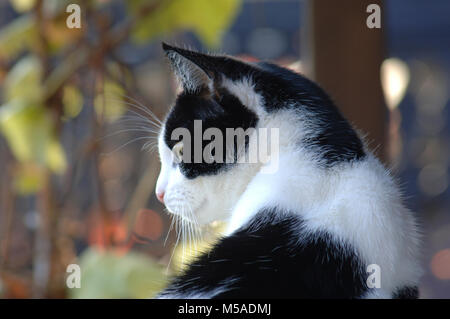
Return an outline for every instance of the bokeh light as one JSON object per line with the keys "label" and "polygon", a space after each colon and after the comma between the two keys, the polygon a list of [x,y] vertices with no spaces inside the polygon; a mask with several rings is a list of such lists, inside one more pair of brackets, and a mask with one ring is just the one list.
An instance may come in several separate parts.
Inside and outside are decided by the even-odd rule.
{"label": "bokeh light", "polygon": [[418,183],[421,190],[426,194],[432,196],[436,196],[442,193],[447,189],[448,185],[448,174],[446,165],[436,164],[429,164],[422,168],[418,176]]}
{"label": "bokeh light", "polygon": [[445,280],[450,280],[450,249],[443,249],[435,254],[432,259],[431,264],[431,268],[432,272],[438,279]]}
{"label": "bokeh light", "polygon": [[389,58],[384,60],[381,66],[381,81],[386,103],[390,110],[395,109],[403,98],[407,89],[410,77],[409,69],[406,63],[401,60],[397,58]]}

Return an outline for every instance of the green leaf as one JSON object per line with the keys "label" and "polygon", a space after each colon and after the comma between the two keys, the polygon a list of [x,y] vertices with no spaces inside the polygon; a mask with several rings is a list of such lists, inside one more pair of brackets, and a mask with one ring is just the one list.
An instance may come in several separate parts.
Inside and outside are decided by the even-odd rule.
{"label": "green leaf", "polygon": [[4,84],[4,93],[7,100],[11,100],[15,98],[26,99],[26,100],[35,102],[42,99],[43,89],[41,85],[42,71],[42,67],[37,57],[31,55],[22,58],[16,63],[6,76]]}
{"label": "green leaf", "polygon": [[31,162],[39,165],[48,167],[53,171],[57,173],[62,173],[66,167],[66,159],[63,149],[53,132],[54,124],[51,115],[45,107],[29,103],[25,99],[16,98],[1,106],[0,107],[0,130],[4,135],[14,155],[20,162],[25,163]]}
{"label": "green leaf", "polygon": [[51,124],[51,119],[47,116],[44,107],[28,104],[20,99],[15,99],[0,107],[0,123],[2,131],[6,138],[12,151],[18,160],[23,162],[34,161],[40,164],[45,164],[45,145],[48,138],[48,128]]}
{"label": "green leaf", "polygon": [[17,18],[6,26],[0,29],[0,58],[7,59],[12,59],[31,44],[37,36],[37,32],[34,26],[33,17],[30,15],[24,15]]}
{"label": "green leaf", "polygon": [[69,289],[69,295],[73,298],[150,298],[163,289],[167,283],[167,279],[163,267],[157,264],[151,259],[144,255],[136,252],[129,252],[124,255],[120,255],[111,251],[103,252],[93,249],[89,249],[83,253],[80,258],[79,263],[81,270],[81,288],[77,289]]}
{"label": "green leaf", "polygon": [[[203,42],[209,46],[217,46],[220,44],[221,36],[230,25],[237,13],[240,6],[241,0],[198,0],[194,1],[190,0],[173,0],[171,1],[165,1],[151,13],[142,18],[133,31],[132,35],[134,40],[138,42],[143,42],[153,37],[163,34],[167,34],[183,30],[189,30],[195,32]],[[145,1],[130,1],[130,10],[138,15],[140,10],[147,4]]]}
{"label": "green leaf", "polygon": [[39,60],[34,56],[26,56],[17,62],[10,71],[6,77],[4,83],[4,96],[9,101],[0,107],[0,129],[7,141],[15,157],[22,163],[34,163],[43,167],[47,167],[56,173],[63,173],[67,165],[64,151],[55,134],[54,128],[55,124],[50,110],[43,105],[42,103],[45,90],[41,84],[42,76],[42,67]]}

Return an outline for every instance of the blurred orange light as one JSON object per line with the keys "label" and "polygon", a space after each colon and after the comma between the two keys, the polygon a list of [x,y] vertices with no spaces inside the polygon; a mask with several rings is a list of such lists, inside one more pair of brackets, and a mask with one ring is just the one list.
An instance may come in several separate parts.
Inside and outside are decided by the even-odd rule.
{"label": "blurred orange light", "polygon": [[117,218],[104,219],[96,217],[90,221],[89,237],[88,239],[89,245],[97,247],[99,249],[105,249],[111,247],[127,246],[127,240],[128,234],[126,225],[124,222]]}
{"label": "blurred orange light", "polygon": [[450,249],[443,249],[435,254],[432,259],[431,262],[431,268],[433,275],[442,280],[449,280],[450,278]]}
{"label": "blurred orange light", "polygon": [[134,228],[134,233],[142,238],[149,239],[154,241],[159,239],[162,235],[163,231],[163,223],[162,219],[160,215],[154,211],[149,209],[141,209],[136,216],[136,220]]}

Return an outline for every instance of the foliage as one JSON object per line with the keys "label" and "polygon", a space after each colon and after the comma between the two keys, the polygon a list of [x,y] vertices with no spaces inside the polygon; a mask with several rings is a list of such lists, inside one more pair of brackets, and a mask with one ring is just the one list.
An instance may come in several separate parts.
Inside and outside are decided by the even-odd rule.
{"label": "foliage", "polygon": [[63,90],[63,96],[62,100],[64,107],[64,115],[69,119],[77,117],[80,113],[82,109],[83,105],[83,97],[79,89],[75,86],[71,85],[66,85]]}
{"label": "foliage", "polygon": [[[150,257],[131,251],[133,243],[118,255],[118,243],[104,239],[104,251],[93,250],[95,243],[82,231],[76,232],[78,221],[71,220],[67,211],[71,209],[75,216],[91,216],[97,212],[101,217],[100,225],[106,225],[114,213],[109,209],[102,180],[109,165],[102,165],[101,148],[101,136],[106,124],[117,121],[127,112],[134,114],[133,110],[129,110],[131,90],[137,87],[133,74],[135,70],[119,57],[118,51],[153,41],[163,36],[172,36],[180,32],[191,31],[207,46],[218,46],[222,33],[228,28],[239,8],[241,0],[132,0],[128,1],[106,0],[71,1],[67,0],[9,0],[10,4],[18,16],[0,29],[0,133],[8,150],[4,167],[8,171],[1,185],[7,185],[6,200],[0,204],[0,209],[8,212],[7,220],[13,221],[15,211],[27,207],[27,227],[33,230],[24,238],[32,238],[30,259],[32,264],[26,264],[22,270],[28,274],[33,266],[33,278],[21,278],[22,297],[31,291],[37,296],[61,297],[60,292],[65,291],[75,298],[148,298],[164,286],[166,279],[164,269]],[[63,265],[77,257],[73,237],[86,236],[83,242],[91,245],[79,259],[83,275],[81,289],[65,290],[64,281],[57,281],[65,275]],[[80,198],[71,198],[80,165],[85,170],[92,162],[94,171],[85,172],[95,184],[96,194],[86,194],[91,188],[80,190],[83,195],[95,198],[87,205],[76,207]],[[68,3],[79,3],[82,13],[81,29],[69,29],[66,25]],[[6,276],[3,267],[8,264],[7,253],[15,232],[10,230],[15,221],[1,229],[7,229],[0,254],[0,275]],[[61,137],[81,120],[87,131],[84,136],[69,136],[70,144]],[[175,251],[171,267],[187,261],[189,248]],[[123,212],[116,212],[120,222],[133,219],[134,211],[123,208]],[[114,12],[118,5],[127,10],[124,18],[118,19]],[[142,197],[142,184],[138,184],[131,200]],[[141,122],[126,131],[140,130],[146,121],[141,117]],[[10,294],[10,283],[18,281],[5,280],[3,290]],[[118,157],[113,166],[118,170],[122,168]],[[123,229],[124,238],[130,238],[130,229]],[[111,189],[117,186],[117,178],[107,185]],[[32,200],[15,205],[24,196]],[[36,274],[50,268],[53,274]],[[172,254],[168,253],[161,258],[167,262]],[[48,282],[36,282],[40,278],[47,278]],[[44,245],[48,250],[39,248],[33,245]],[[124,123],[131,123],[129,115]],[[63,228],[68,227],[70,235]]]}
{"label": "foliage", "polygon": [[[190,0],[174,0],[172,1],[165,1],[151,14],[140,20],[133,33],[133,38],[138,41],[145,41],[150,37],[169,33],[175,30],[193,30],[208,46],[219,46],[221,35],[228,27],[232,19],[235,15],[239,7],[240,0],[198,0],[194,1]],[[141,8],[143,2],[149,1],[139,1],[129,1],[132,12],[138,12]]]}
{"label": "foliage", "polygon": [[12,58],[25,49],[33,44],[33,40],[37,35],[34,26],[32,17],[29,15],[23,15],[16,19],[7,26],[3,28],[0,32],[0,57],[3,59],[8,59]]}
{"label": "foliage", "polygon": [[81,289],[70,289],[71,297],[76,298],[151,298],[165,287],[166,282],[165,269],[160,265],[158,265],[149,258],[144,255],[134,252],[130,252],[123,256],[113,251],[104,252],[93,249],[89,249],[80,257],[79,264],[82,271],[82,276]]}
{"label": "foliage", "polygon": [[56,137],[54,130],[54,123],[50,114],[42,104],[42,97],[43,89],[41,85],[42,72],[42,68],[37,59],[32,56],[26,56],[16,63],[7,76],[4,82],[4,95],[9,101],[0,107],[0,127],[10,146],[13,153],[20,162],[25,163],[34,163],[47,166],[55,172],[63,172],[66,167],[66,162],[64,153],[61,146]]}
{"label": "foliage", "polygon": [[[64,8],[60,1],[50,0],[44,1],[40,10],[50,17],[42,26],[37,26],[37,18],[29,12],[36,7],[37,1],[31,0],[13,0],[12,4],[17,11],[24,13],[0,31],[0,58],[7,60],[15,60],[23,50],[29,52],[26,56],[19,58],[8,73],[3,84],[4,103],[0,108],[0,120],[1,130],[16,158],[23,164],[33,163],[48,168],[57,173],[63,173],[67,166],[64,150],[57,137],[56,127],[62,119],[74,118],[81,112],[83,105],[83,95],[76,86],[67,82],[80,67],[88,62],[89,56],[83,48],[79,48],[65,59],[61,59],[60,52],[75,45],[81,37],[82,31],[65,27]],[[133,39],[143,42],[160,35],[180,30],[193,30],[207,45],[217,45],[220,39],[220,35],[230,23],[238,8],[240,0],[201,0],[193,1],[187,0],[145,1],[135,0],[127,2],[131,16],[131,35]],[[103,90],[98,90],[93,104],[97,113],[112,121],[120,117],[126,111],[120,98],[125,93],[118,83],[108,80],[103,85]],[[43,61],[38,57],[43,55],[42,49],[47,50],[45,54],[59,58],[60,62],[51,70],[44,70]],[[60,105],[48,105],[50,100],[62,90]],[[39,30],[46,33],[46,42],[38,43],[40,36]],[[101,7],[105,1],[94,2],[94,7]],[[108,96],[119,96],[117,101],[107,100]],[[22,175],[28,170],[22,169]],[[44,72],[49,74],[45,79]],[[57,111],[60,106],[63,112]],[[65,118],[59,118],[62,113]],[[38,186],[31,189],[38,190]]]}
{"label": "foliage", "polygon": [[121,117],[126,111],[123,99],[120,98],[125,94],[124,90],[121,86],[114,82],[108,79],[102,85],[99,89],[102,93],[96,96],[94,102],[94,108],[98,115],[104,118],[108,121],[114,121]]}

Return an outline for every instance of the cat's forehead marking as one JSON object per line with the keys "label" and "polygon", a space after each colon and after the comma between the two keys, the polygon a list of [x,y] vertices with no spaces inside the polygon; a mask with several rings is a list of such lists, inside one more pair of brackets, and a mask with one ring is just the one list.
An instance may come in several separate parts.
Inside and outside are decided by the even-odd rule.
{"label": "cat's forehead marking", "polygon": [[262,116],[265,112],[263,106],[263,98],[260,94],[255,91],[255,85],[252,79],[248,77],[244,77],[240,79],[236,80],[232,80],[223,76],[221,85],[228,90],[232,94],[239,99],[242,104],[254,112],[259,116]]}

